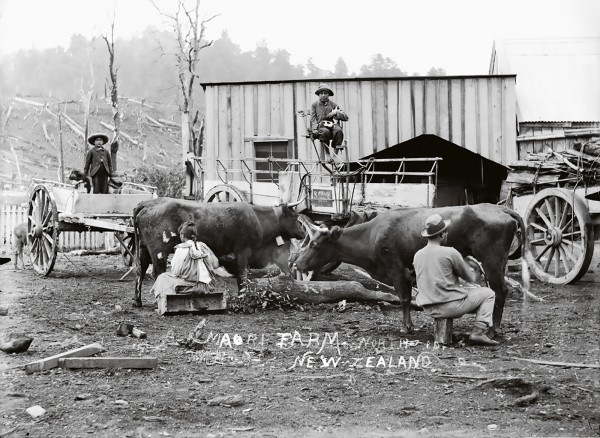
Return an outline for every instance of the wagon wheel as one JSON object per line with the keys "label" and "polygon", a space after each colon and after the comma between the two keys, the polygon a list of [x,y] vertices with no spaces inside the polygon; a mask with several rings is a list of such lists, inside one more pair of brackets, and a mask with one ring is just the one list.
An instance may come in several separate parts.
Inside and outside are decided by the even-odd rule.
{"label": "wagon wheel", "polygon": [[123,262],[126,267],[132,267],[135,255],[135,242],[134,235],[129,233],[122,233],[120,236],[122,240],[122,244],[126,246],[127,250],[122,246],[120,248],[121,253]]}
{"label": "wagon wheel", "polygon": [[33,190],[29,203],[28,214],[28,243],[30,247],[30,259],[35,270],[38,274],[46,276],[51,272],[57,258],[59,229],[58,214],[55,200],[53,194],[43,185],[37,185]]}
{"label": "wagon wheel", "polygon": [[[310,226],[314,224],[312,220],[307,216],[299,213],[298,217],[301,224],[305,231],[305,235],[304,239],[297,240],[293,246],[294,248],[294,256],[291,255],[289,261],[290,269],[292,269],[292,266],[297,258],[296,254],[302,251],[310,242]],[[340,266],[341,262],[332,262],[326,264],[314,272],[316,272],[325,274],[330,273]]]}
{"label": "wagon wheel", "polygon": [[240,190],[233,186],[229,185],[217,185],[209,190],[205,198],[205,202],[217,202],[215,203],[224,202],[247,202],[245,194]]}
{"label": "wagon wheel", "polygon": [[576,282],[586,273],[592,259],[594,246],[593,227],[589,212],[585,203],[580,197],[571,191],[558,188],[549,188],[541,191],[534,196],[527,209],[525,216],[527,235],[526,243],[527,247],[526,258],[536,277],[542,281],[554,284],[568,284]]}

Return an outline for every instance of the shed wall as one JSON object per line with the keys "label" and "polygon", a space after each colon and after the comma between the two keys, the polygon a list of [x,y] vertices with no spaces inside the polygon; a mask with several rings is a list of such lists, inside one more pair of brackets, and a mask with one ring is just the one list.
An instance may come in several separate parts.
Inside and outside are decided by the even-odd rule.
{"label": "shed wall", "polygon": [[[434,134],[499,163],[506,164],[517,159],[516,136],[515,76],[487,76],[483,77],[445,77],[342,80],[328,81],[335,94],[332,98],[349,116],[343,127],[349,150],[349,159],[357,159],[422,134]],[[314,93],[320,81],[206,84],[206,157],[223,159],[254,157],[253,141],[292,141],[297,159],[316,159],[316,154],[311,141],[304,137],[308,120],[295,115],[298,110],[308,110],[317,98]]]}

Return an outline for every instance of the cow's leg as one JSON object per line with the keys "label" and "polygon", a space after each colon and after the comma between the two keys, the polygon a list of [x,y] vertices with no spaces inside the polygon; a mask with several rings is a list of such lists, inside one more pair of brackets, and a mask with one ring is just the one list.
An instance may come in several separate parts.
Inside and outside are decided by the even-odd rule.
{"label": "cow's leg", "polygon": [[151,261],[151,258],[147,248],[141,245],[137,252],[136,262],[137,268],[137,272],[135,289],[134,296],[134,306],[138,307],[142,307],[142,301],[141,297],[142,291],[142,284],[147,270]]}
{"label": "cow's leg", "polygon": [[238,292],[243,293],[246,291],[248,282],[248,261],[250,254],[250,250],[244,250],[236,254],[237,276]]}
{"label": "cow's leg", "polygon": [[410,278],[405,274],[404,269],[399,269],[398,275],[394,279],[393,283],[396,293],[400,298],[402,303],[403,317],[403,332],[408,333],[413,333],[413,326],[410,313],[411,307],[412,290]]}
{"label": "cow's leg", "polygon": [[499,331],[503,313],[503,311],[508,290],[505,280],[505,273],[507,260],[498,259],[494,260],[488,260],[482,263],[487,278],[491,289],[495,292],[495,299],[493,317],[493,327],[489,328],[488,335],[489,337],[493,337]]}

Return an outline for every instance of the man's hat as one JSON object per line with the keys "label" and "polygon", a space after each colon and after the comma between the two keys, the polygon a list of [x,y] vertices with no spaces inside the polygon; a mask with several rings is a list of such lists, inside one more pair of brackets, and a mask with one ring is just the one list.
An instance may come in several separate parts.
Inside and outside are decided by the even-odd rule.
{"label": "man's hat", "polygon": [[326,84],[325,83],[321,83],[315,93],[317,96],[322,91],[328,91],[329,95],[333,97],[334,93],[330,87]]}
{"label": "man's hat", "polygon": [[87,140],[89,144],[94,145],[95,145],[95,141],[97,138],[101,138],[103,140],[103,144],[104,144],[108,143],[109,139],[109,138],[106,134],[100,133],[94,133],[90,135]]}
{"label": "man's hat", "polygon": [[449,220],[444,221],[439,214],[435,214],[430,216],[426,219],[426,225],[422,230],[421,235],[425,237],[432,237],[437,235],[443,232],[450,225],[451,221]]}

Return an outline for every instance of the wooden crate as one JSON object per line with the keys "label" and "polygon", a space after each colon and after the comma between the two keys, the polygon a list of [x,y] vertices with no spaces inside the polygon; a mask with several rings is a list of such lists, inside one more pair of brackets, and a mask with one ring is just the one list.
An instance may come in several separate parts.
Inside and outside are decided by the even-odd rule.
{"label": "wooden crate", "polygon": [[172,293],[159,295],[157,299],[158,307],[158,313],[161,315],[167,315],[187,313],[202,313],[225,310],[227,307],[227,298],[237,293],[237,285],[234,279],[216,277],[216,283],[214,293],[196,294],[178,294]]}
{"label": "wooden crate", "polygon": [[161,294],[158,298],[158,314],[165,315],[187,313],[201,313],[226,309],[226,297],[224,293],[220,292],[209,294]]}

